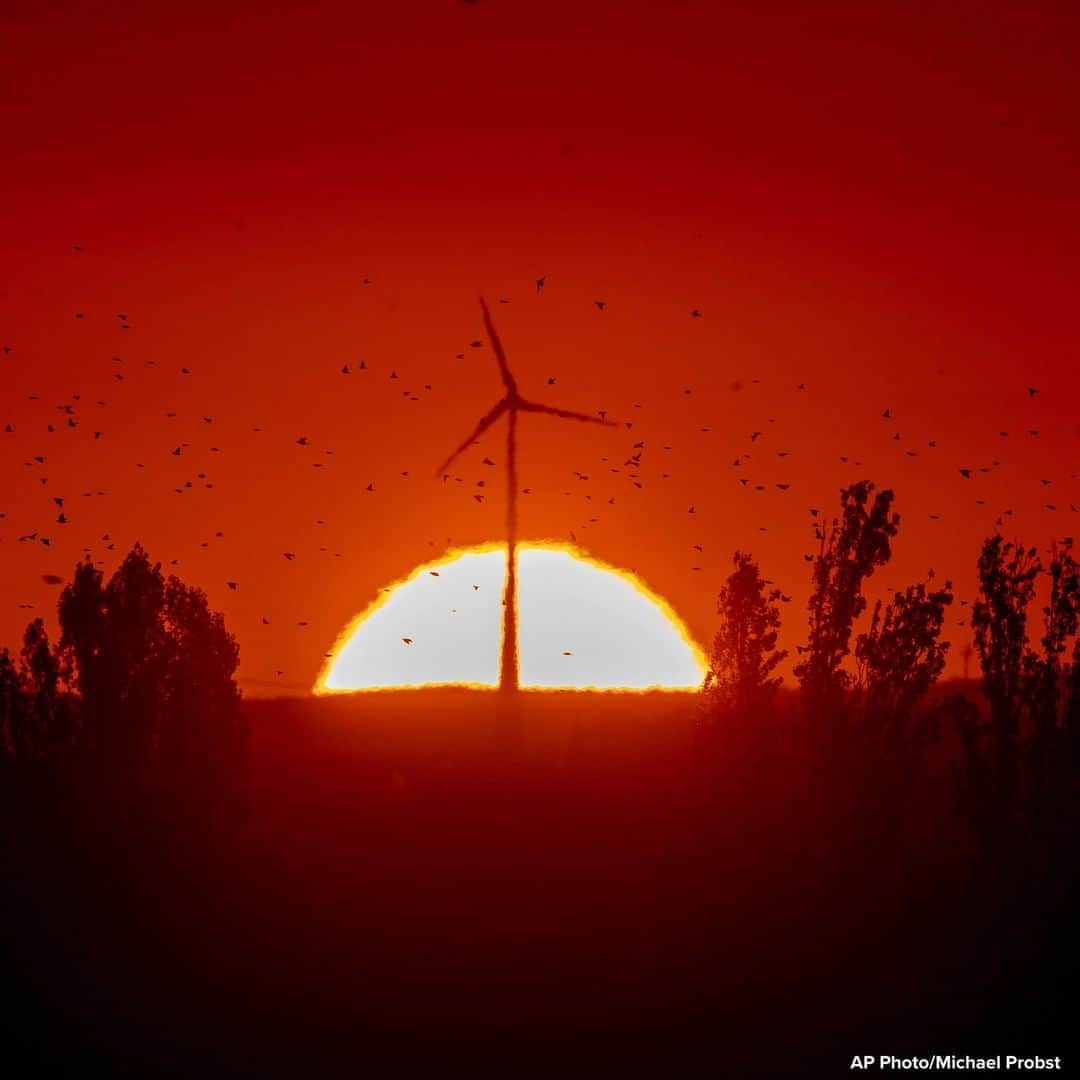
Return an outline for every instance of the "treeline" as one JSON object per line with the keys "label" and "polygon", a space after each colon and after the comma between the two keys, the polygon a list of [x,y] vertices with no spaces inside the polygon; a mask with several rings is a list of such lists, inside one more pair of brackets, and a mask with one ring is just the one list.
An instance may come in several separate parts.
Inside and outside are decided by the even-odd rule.
{"label": "treeline", "polygon": [[87,771],[129,788],[170,788],[185,801],[210,807],[223,800],[233,801],[243,770],[245,731],[235,677],[239,648],[220,614],[210,610],[205,593],[162,571],[137,544],[107,582],[93,562],[81,562],[58,600],[60,639],[53,644],[40,617],[28,624],[19,654],[0,650],[0,766],[12,777],[27,777],[61,769]]}
{"label": "treeline", "polygon": [[[1045,555],[995,534],[984,542],[978,561],[979,594],[969,614],[982,673],[982,700],[955,693],[929,702],[927,693],[942,673],[950,644],[942,636],[946,613],[955,600],[951,582],[936,583],[934,574],[874,604],[866,629],[856,634],[856,622],[867,612],[866,582],[889,558],[900,524],[892,492],[862,481],[842,491],[838,516],[816,522],[807,638],[794,665],[809,742],[827,793],[863,791],[861,811],[876,832],[897,824],[911,804],[930,749],[951,731],[961,750],[953,764],[956,805],[985,848],[1068,842],[1080,800],[1080,573],[1069,539],[1054,544]],[[715,729],[741,731],[774,718],[780,678],[774,672],[788,654],[777,647],[784,594],[763,576],[750,555],[737,551],[732,572],[717,598],[720,622],[703,691],[707,723]],[[1032,642],[1031,608],[1043,592],[1041,636]]]}
{"label": "treeline", "polygon": [[[683,712],[643,719],[649,699],[601,700],[610,724],[555,698],[541,715],[571,720],[574,736],[514,750],[467,736],[484,706],[421,699],[448,740],[390,714],[391,739],[370,723],[336,723],[326,701],[266,706],[249,812],[230,817],[243,790],[244,730],[234,677],[238,647],[202,593],[164,575],[137,547],[109,579],[84,562],[60,597],[58,641],[32,622],[20,651],[0,654],[0,857],[9,870],[0,911],[16,1004],[3,1012],[10,1046],[121,1071],[191,1074],[213,1059],[239,1072],[369,1059],[379,1046],[400,1066],[403,1030],[440,1055],[465,1031],[514,1055],[594,1031],[600,1073],[618,1046],[634,1059],[656,1039],[669,1056],[654,1071],[672,1073],[674,1060],[710,1060],[735,1075],[831,1075],[849,1064],[853,1044],[887,1046],[914,1033],[928,1045],[975,1046],[988,1030],[1018,1052],[1053,1052],[1074,1013],[1065,989],[1076,966],[1078,748],[1080,582],[1068,542],[1042,554],[992,536],[979,557],[979,592],[965,612],[983,668],[983,690],[933,691],[947,660],[946,617],[959,603],[950,584],[930,576],[873,603],[869,579],[888,562],[900,528],[892,494],[860,483],[843,491],[838,515],[819,519],[806,635],[793,659],[799,694],[780,694],[782,591],[742,552],[719,594],[719,625],[696,727]],[[789,1057],[762,1056],[782,1029]]]}
{"label": "treeline", "polygon": [[[1070,538],[1042,553],[994,535],[985,541],[978,562],[979,593],[968,615],[982,671],[982,696],[927,694],[943,672],[950,644],[943,636],[946,615],[954,601],[952,584],[929,575],[869,607],[867,583],[889,561],[900,524],[892,492],[862,481],[841,491],[839,514],[816,519],[807,633],[795,660],[806,746],[825,800],[836,799],[849,814],[853,797],[866,828],[879,838],[896,832],[918,795],[931,749],[948,739],[954,746],[954,806],[985,847],[1068,841],[1080,807],[1080,573]],[[19,652],[0,651],[0,775],[33,776],[59,763],[120,779],[129,787],[157,788],[212,804],[241,790],[247,737],[235,677],[239,647],[202,591],[164,573],[137,544],[108,581],[90,561],[80,563],[58,602],[60,640],[51,643],[41,618],[29,623]],[[707,728],[755,747],[754,768],[764,770],[784,755],[792,730],[777,704],[778,670],[788,653],[778,648],[782,604],[790,600],[764,576],[749,553],[735,552],[734,567],[718,595],[719,623],[702,697]],[[1043,603],[1040,629],[1031,628],[1037,596]]]}

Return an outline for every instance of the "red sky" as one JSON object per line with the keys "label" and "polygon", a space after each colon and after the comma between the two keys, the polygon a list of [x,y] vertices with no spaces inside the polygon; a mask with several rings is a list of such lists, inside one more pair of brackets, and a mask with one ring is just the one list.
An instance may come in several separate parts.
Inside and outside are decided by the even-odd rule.
{"label": "red sky", "polygon": [[[339,628],[384,586],[445,547],[499,538],[501,519],[498,436],[456,469],[465,482],[440,482],[431,471],[500,392],[475,304],[485,293],[525,392],[575,409],[605,409],[625,426],[615,433],[523,418],[523,534],[577,539],[599,558],[634,568],[709,640],[716,594],[735,548],[749,549],[795,601],[786,612],[785,645],[803,640],[811,507],[832,508],[840,487],[862,476],[895,489],[903,521],[892,564],[873,581],[875,591],[921,578],[930,566],[971,597],[978,545],[1007,506],[1007,533],[1041,546],[1080,523],[1080,413],[1077,399],[1080,8],[1062,3],[730,5],[432,0],[334,5],[7,3],[0,19],[0,254],[0,471],[0,641],[14,646],[32,614],[53,615],[56,591],[40,575],[69,573],[85,546],[109,568],[135,540],[209,594],[241,641],[244,690],[307,689]],[[644,439],[639,489],[622,464]],[[956,669],[968,628],[951,625]],[[64,496],[68,525],[58,525],[53,496]],[[72,404],[79,427],[67,428],[59,404]],[[53,546],[17,539],[38,530]]]}

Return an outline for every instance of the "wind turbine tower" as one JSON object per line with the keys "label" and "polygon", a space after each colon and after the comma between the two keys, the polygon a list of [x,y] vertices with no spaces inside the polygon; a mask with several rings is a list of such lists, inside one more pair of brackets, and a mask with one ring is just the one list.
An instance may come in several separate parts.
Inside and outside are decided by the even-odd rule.
{"label": "wind turbine tower", "polygon": [[505,392],[461,443],[438,468],[437,475],[444,475],[451,464],[505,414],[507,418],[506,473],[507,493],[506,520],[507,570],[505,581],[503,607],[503,629],[500,660],[499,690],[504,694],[516,694],[519,687],[517,600],[518,490],[517,455],[517,429],[519,413],[541,413],[563,419],[612,427],[614,422],[595,416],[530,401],[520,395],[516,381],[509,367],[486,302],[481,298],[480,302],[486,330],[497,361]]}

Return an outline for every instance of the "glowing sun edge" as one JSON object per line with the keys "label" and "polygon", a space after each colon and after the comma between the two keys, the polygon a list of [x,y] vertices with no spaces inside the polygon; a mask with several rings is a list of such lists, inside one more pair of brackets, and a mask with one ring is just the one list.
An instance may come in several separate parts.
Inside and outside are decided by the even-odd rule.
{"label": "glowing sun edge", "polygon": [[[407,575],[384,587],[376,598],[360,613],[353,617],[337,637],[312,690],[315,695],[328,696],[424,689],[460,688],[490,692],[498,691],[498,684],[455,682],[430,682],[359,688],[335,688],[324,685],[341,651],[362,623],[386,603],[396,590],[433,569],[470,554],[485,554],[496,550],[505,552],[506,544],[498,542],[487,542],[476,545],[449,548],[438,558],[417,566]],[[618,577],[630,584],[636,591],[656,606],[692,653],[703,679],[709,665],[704,651],[691,634],[682,619],[666,599],[651,589],[637,574],[620,568],[595,557],[576,546],[559,541],[540,540],[518,543],[518,551],[541,549],[564,552],[576,560]],[[616,693],[631,694],[692,692],[697,687],[656,685],[648,687],[601,687],[585,686],[571,687],[523,686],[529,693]]]}

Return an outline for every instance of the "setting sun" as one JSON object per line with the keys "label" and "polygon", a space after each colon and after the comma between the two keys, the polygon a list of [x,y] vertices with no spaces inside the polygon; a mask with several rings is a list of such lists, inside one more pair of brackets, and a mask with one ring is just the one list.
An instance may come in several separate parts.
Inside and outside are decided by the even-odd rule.
{"label": "setting sun", "polygon": [[[536,689],[698,689],[705,673],[702,652],[672,609],[630,574],[594,560],[565,545],[525,544],[518,548],[519,655],[521,686]],[[498,680],[506,554],[501,545],[456,552],[444,560],[417,568],[407,579],[390,588],[344,630],[314,690],[319,693],[450,684],[496,687]]]}

